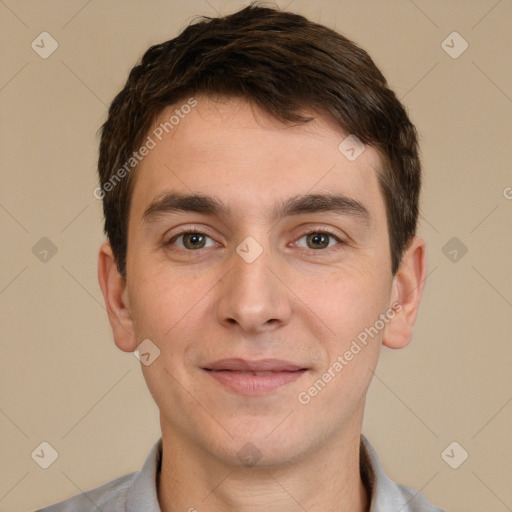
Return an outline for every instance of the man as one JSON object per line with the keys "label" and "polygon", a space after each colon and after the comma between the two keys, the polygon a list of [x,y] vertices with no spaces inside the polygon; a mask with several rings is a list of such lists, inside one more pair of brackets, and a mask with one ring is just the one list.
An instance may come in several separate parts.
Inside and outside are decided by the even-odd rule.
{"label": "man", "polygon": [[185,29],[176,39],[149,48],[114,101],[102,129],[99,163],[100,186],[94,193],[103,200],[107,241],[100,248],[98,274],[116,344],[124,352],[137,352],[148,387],[159,409],[162,434],[141,470],[45,509],[49,511],[215,511],[438,512],[422,495],[387,478],[373,448],[361,432],[366,394],[382,347],[401,348],[410,342],[426,274],[425,243],[416,233],[421,176],[415,128],[378,69],[365,51],[334,31],[291,13],[252,5],[228,17],[201,20]]}

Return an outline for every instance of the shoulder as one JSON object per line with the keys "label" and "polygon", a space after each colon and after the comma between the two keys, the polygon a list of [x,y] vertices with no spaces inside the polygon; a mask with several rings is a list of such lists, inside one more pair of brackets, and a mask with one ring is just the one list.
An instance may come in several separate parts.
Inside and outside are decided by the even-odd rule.
{"label": "shoulder", "polygon": [[443,510],[435,506],[429,501],[419,492],[409,487],[398,484],[393,484],[396,486],[397,492],[401,494],[405,508],[403,508],[402,512],[446,512]]}
{"label": "shoulder", "polygon": [[76,495],[71,498],[41,509],[35,512],[97,512],[102,509],[106,512],[147,511],[159,512],[156,483],[157,475],[160,470],[162,449],[162,439],[160,438],[153,446],[141,470],[121,476],[109,482]]}
{"label": "shoulder", "polygon": [[96,512],[99,510],[107,510],[110,512],[124,512],[126,509],[126,504],[127,494],[137,474],[138,473],[129,473],[104,484],[76,495],[70,498],[36,511],[37,512],[75,512],[78,510],[81,512]]}

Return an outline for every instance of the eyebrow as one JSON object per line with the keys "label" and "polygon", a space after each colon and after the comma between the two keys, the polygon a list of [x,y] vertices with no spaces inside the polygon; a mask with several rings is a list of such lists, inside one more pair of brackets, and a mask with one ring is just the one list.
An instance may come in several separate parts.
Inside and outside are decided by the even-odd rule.
{"label": "eyebrow", "polygon": [[[365,206],[357,200],[338,193],[330,193],[328,194],[309,194],[295,196],[282,201],[275,206],[272,212],[272,221],[280,218],[308,213],[331,212],[348,216],[368,227],[372,226],[371,215]],[[167,214],[179,212],[193,212],[225,218],[233,216],[231,208],[218,198],[201,194],[187,194],[175,192],[168,192],[155,197],[144,211],[142,218],[142,223],[149,224],[158,218]]]}

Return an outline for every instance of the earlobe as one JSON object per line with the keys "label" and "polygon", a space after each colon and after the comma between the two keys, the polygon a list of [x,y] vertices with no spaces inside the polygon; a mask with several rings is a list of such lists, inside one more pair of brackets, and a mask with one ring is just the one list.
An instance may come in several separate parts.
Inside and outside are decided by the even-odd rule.
{"label": "earlobe", "polygon": [[118,270],[113,252],[109,243],[105,242],[100,246],[98,261],[98,279],[105,303],[115,342],[119,349],[128,352],[133,352],[137,347],[130,306],[127,287],[125,282]]}
{"label": "earlobe", "polygon": [[382,345],[395,349],[404,347],[411,341],[414,324],[416,320],[426,275],[426,243],[420,236],[415,236],[411,241],[402,259],[401,265],[393,279],[391,305],[398,304],[394,318],[387,324],[382,341]]}

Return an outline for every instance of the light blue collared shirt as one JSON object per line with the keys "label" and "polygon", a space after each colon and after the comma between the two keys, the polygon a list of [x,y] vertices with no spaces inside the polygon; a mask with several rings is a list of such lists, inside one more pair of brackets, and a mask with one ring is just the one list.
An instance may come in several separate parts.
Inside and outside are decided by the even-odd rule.
{"label": "light blue collared shirt", "polygon": [[[128,474],[66,500],[39,510],[35,512],[161,512],[158,501],[156,488],[158,474],[160,470],[162,450],[162,439],[160,438],[152,448],[141,471]],[[387,477],[375,451],[365,436],[361,434],[360,456],[361,460],[361,473],[371,494],[369,512],[445,512],[441,509],[434,506],[420,493],[408,487],[397,484]]]}

